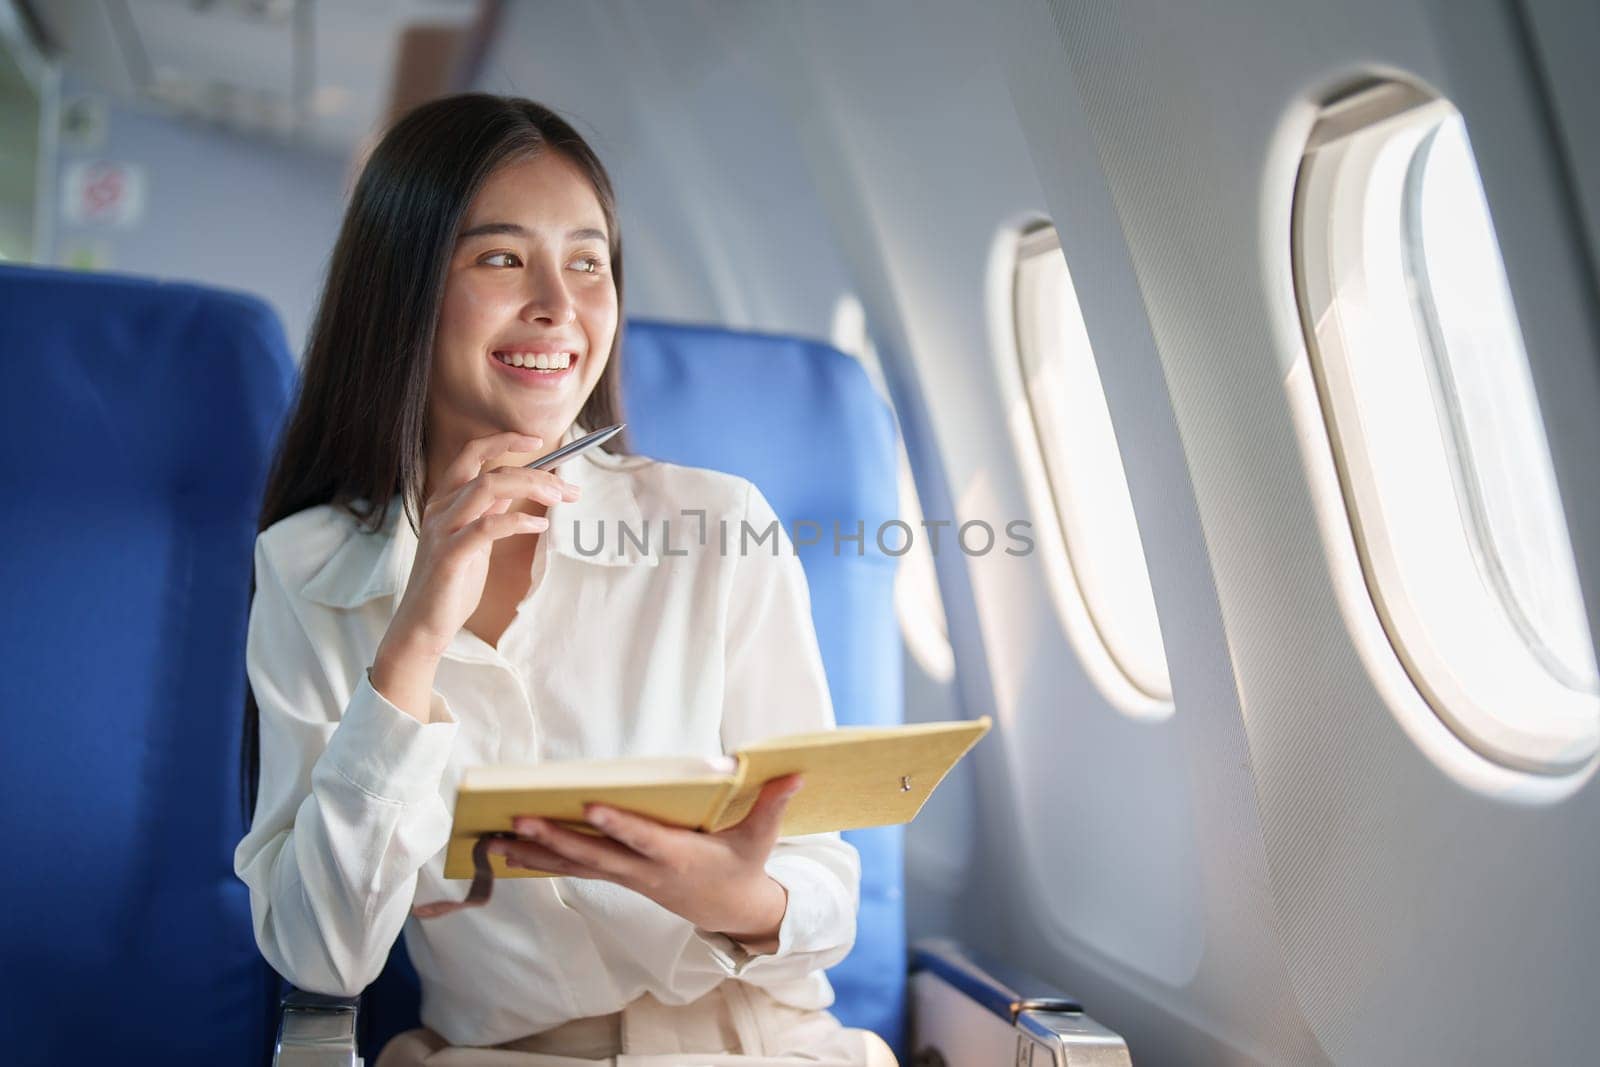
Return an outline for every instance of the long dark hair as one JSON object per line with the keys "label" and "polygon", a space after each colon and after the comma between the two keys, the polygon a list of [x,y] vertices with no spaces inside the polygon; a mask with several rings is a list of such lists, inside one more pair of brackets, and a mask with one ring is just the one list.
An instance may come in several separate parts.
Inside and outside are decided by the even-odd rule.
{"label": "long dark hair", "polygon": [[[258,532],[303,509],[329,503],[353,516],[366,534],[384,527],[392,498],[399,496],[412,531],[420,531],[426,448],[426,408],[435,336],[448,265],[465,211],[489,175],[503,164],[548,151],[559,152],[588,176],[605,217],[619,323],[606,366],[577,418],[590,429],[622,422],[619,353],[622,341],[623,257],[613,189],[603,164],[576,130],[552,110],[526,99],[467,92],[427,102],[403,116],[387,131],[364,166],[344,216],[304,359],[298,396],[278,446],[265,487]],[[247,679],[241,763],[245,821],[253,820],[259,774],[259,709]],[[621,433],[601,447],[613,453],[628,450]]]}

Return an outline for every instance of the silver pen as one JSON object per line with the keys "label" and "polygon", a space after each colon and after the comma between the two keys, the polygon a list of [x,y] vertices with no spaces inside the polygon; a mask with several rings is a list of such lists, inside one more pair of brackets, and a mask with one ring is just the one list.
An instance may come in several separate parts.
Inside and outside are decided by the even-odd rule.
{"label": "silver pen", "polygon": [[561,447],[550,453],[525,465],[526,469],[548,470],[567,458],[591,447],[602,444],[624,428],[625,423],[619,423],[590,433]]}

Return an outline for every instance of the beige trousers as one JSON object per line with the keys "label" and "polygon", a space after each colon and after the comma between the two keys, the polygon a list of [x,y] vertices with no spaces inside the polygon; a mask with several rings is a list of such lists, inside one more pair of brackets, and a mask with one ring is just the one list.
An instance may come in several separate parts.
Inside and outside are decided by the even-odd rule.
{"label": "beige trousers", "polygon": [[891,1050],[874,1032],[844,1027],[828,1012],[794,1008],[774,1000],[763,989],[735,980],[726,980],[706,995],[686,1005],[664,1005],[648,992],[613,1014],[574,1020],[550,1030],[491,1047],[451,1047],[437,1033],[423,1027],[400,1034],[383,1049],[374,1067],[668,1067],[720,1067],[724,1065],[790,1067],[899,1067]]}

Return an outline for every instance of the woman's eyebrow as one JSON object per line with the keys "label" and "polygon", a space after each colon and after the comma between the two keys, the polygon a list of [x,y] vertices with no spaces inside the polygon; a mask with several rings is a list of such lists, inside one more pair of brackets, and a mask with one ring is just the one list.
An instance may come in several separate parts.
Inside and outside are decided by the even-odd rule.
{"label": "woman's eyebrow", "polygon": [[[524,237],[532,237],[530,231],[518,224],[507,222],[487,222],[469,228],[461,232],[458,239],[462,240],[476,236],[494,234],[506,234]],[[569,241],[593,240],[606,241],[605,231],[595,228],[581,228],[568,232],[567,237]]]}

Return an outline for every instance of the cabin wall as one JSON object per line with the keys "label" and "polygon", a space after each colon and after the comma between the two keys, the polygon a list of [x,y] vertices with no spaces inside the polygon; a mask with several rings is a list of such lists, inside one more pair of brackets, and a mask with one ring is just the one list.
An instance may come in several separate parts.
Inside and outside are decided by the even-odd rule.
{"label": "cabin wall", "polygon": [[[299,360],[345,204],[347,165],[341,158],[282,145],[125,105],[108,96],[101,96],[106,115],[104,141],[81,148],[66,140],[57,155],[53,188],[60,190],[67,168],[77,161],[102,160],[141,167],[146,191],[142,213],[126,228],[74,223],[67,217],[63,196],[51,196],[57,207],[54,247],[40,256],[63,264],[91,251],[112,271],[191,281],[249,292],[265,299],[280,316],[292,350]],[[94,90],[71,76],[63,79],[63,100]]]}
{"label": "cabin wall", "polygon": [[[1059,56],[1050,99],[1023,96],[1018,103],[1035,144],[1052,141],[1057,100],[1077,96],[1123,229],[1183,442],[1231,657],[1206,661],[1219,691],[1230,666],[1241,722],[1222,722],[1180,689],[1177,716],[1205,720],[1227,736],[1243,727],[1246,763],[1230,767],[1216,738],[1193,737],[1203,798],[1251,777],[1269,882],[1257,888],[1247,867],[1215,888],[1245,898],[1264,888],[1291,994],[1320,1045],[1336,1062],[1579,1062],[1585,1060],[1600,937],[1581,898],[1600,861],[1582,842],[1600,803],[1593,779],[1573,791],[1524,789],[1448,736],[1448,767],[1429,757],[1401,725],[1390,703],[1356,649],[1333,587],[1344,561],[1326,546],[1307,479],[1324,474],[1306,463],[1286,397],[1284,375],[1302,344],[1289,273],[1289,194],[1318,98],[1356,76],[1406,71],[1457,101],[1473,133],[1550,425],[1563,428],[1564,449],[1585,434],[1562,409],[1596,403],[1593,332],[1585,332],[1578,292],[1545,313],[1539,298],[1584,278],[1581,257],[1557,255],[1550,141],[1539,141],[1538,107],[1521,107],[1539,77],[1520,47],[1513,4],[1320,3],[1176,5],[1138,0],[1116,4],[1024,4],[1010,48],[1020,56],[1052,39]],[[1566,455],[1564,485],[1580,553],[1595,551],[1589,467]],[[1179,649],[1205,639],[1210,603],[1168,599],[1157,575],[1157,596]],[[1248,1028],[1249,1000],[1233,997],[1223,1016],[1231,1030]],[[1119,425],[1142,426],[1140,409],[1113,395]],[[1051,182],[1052,200],[1069,204],[1081,189]],[[1207,948],[1227,955],[1235,946],[1220,939]],[[1235,826],[1247,825],[1242,797]]]}

